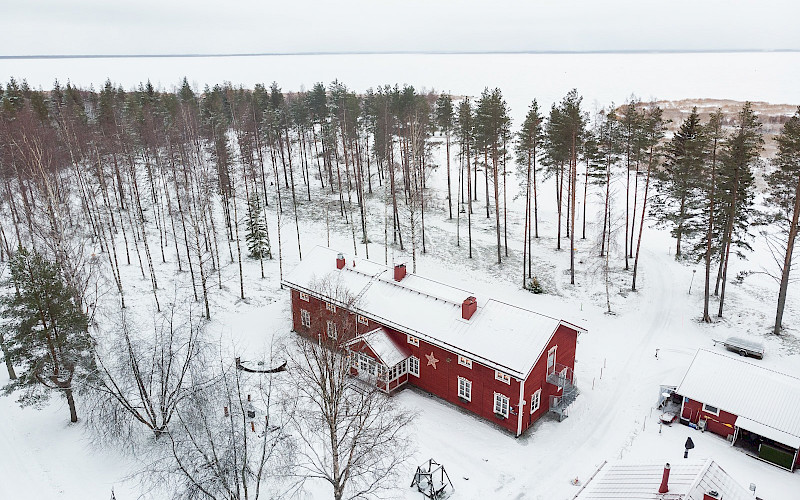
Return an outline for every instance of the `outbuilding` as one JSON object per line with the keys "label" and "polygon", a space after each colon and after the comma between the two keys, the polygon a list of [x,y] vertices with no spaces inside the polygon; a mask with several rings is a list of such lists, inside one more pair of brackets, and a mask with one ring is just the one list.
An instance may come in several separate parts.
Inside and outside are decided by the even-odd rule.
{"label": "outbuilding", "polygon": [[572,500],[753,500],[751,493],[740,485],[713,460],[708,459],[703,461],[684,461],[672,464],[661,462],[628,461],[612,463],[604,463],[574,496]]}
{"label": "outbuilding", "polygon": [[742,447],[754,456],[789,470],[794,470],[800,463],[800,379],[793,376],[760,366],[741,357],[735,357],[701,348],[696,354],[682,381],[675,391],[681,398],[680,422],[713,432],[728,439],[731,444]]}
{"label": "outbuilding", "polygon": [[382,390],[391,393],[408,385],[414,386],[495,423],[518,436],[550,410],[562,419],[577,395],[573,370],[578,335],[586,330],[569,322],[533,311],[527,307],[490,298],[408,272],[403,264],[389,266],[351,256],[326,247],[317,246],[284,279],[282,283],[290,289],[294,332],[324,340],[349,354],[354,375],[373,379]]}

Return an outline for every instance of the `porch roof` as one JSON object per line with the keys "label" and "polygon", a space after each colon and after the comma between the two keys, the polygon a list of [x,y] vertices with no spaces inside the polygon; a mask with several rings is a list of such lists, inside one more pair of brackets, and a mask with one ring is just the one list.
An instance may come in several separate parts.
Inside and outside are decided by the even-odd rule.
{"label": "porch roof", "polygon": [[406,347],[398,344],[384,328],[379,327],[356,337],[345,344],[349,346],[362,341],[378,356],[378,360],[386,366],[390,368],[403,361],[409,357],[411,353]]}

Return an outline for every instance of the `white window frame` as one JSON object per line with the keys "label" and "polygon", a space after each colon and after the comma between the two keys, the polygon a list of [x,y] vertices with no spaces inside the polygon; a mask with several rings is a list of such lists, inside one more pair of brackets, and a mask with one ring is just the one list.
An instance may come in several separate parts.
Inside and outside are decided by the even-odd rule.
{"label": "white window frame", "polygon": [[509,398],[504,394],[494,392],[494,414],[501,415],[507,419],[509,415]]}
{"label": "white window frame", "polygon": [[407,335],[407,343],[413,345],[417,347],[419,347],[419,339],[411,335]]}
{"label": "white window frame", "polygon": [[326,310],[336,313],[336,307],[333,303],[329,302],[326,302]]}
{"label": "white window frame", "polygon": [[301,308],[300,312],[301,318],[301,322],[302,326],[306,328],[310,328],[311,326],[311,316],[309,311]]}
{"label": "white window frame", "polygon": [[458,357],[458,364],[466,367],[471,369],[472,367],[472,362],[470,359],[460,355]]}
{"label": "white window frame", "polygon": [[328,320],[327,319],[326,329],[326,333],[328,338],[331,339],[337,339],[337,325],[334,321]]}
{"label": "white window frame", "polygon": [[467,401],[471,401],[471,390],[472,382],[467,379],[462,377],[458,377],[458,396],[463,399]]}
{"label": "white window frame", "polygon": [[367,327],[369,323],[367,318],[365,316],[359,315],[357,319],[358,323],[362,324],[363,325],[367,325]]}
{"label": "white window frame", "polygon": [[495,370],[495,379],[503,382],[510,385],[510,375],[506,374],[503,373],[497,370]]}
{"label": "white window frame", "polygon": [[408,373],[417,377],[420,377],[420,359],[414,356],[411,356],[408,360]]}
{"label": "white window frame", "polygon": [[395,365],[389,369],[389,375],[388,380],[393,381],[399,378],[406,373],[406,362],[402,362]]}
{"label": "white window frame", "polygon": [[[703,412],[717,416],[719,416],[720,412],[719,408],[712,405],[708,405],[705,403],[703,403],[702,410]],[[715,411],[710,410],[709,408],[714,408]]]}
{"label": "white window frame", "polygon": [[309,294],[303,292],[299,292],[299,296],[300,300],[302,300],[306,302],[310,302],[310,298]]}
{"label": "white window frame", "polygon": [[531,399],[530,413],[532,414],[539,410],[541,403],[541,388],[532,394]]}

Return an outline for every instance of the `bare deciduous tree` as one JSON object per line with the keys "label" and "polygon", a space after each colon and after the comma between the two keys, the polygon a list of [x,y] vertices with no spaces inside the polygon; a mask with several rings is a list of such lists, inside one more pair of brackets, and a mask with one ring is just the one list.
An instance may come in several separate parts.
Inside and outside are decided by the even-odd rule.
{"label": "bare deciduous tree", "polygon": [[174,304],[166,313],[155,317],[152,333],[132,325],[124,309],[120,310],[120,321],[111,335],[103,335],[105,341],[96,343],[95,349],[98,372],[98,376],[94,385],[93,409],[91,419],[94,427],[101,430],[101,434],[111,438],[125,438],[131,435],[129,426],[138,422],[152,431],[156,439],[166,433],[179,405],[187,398],[193,398],[197,391],[210,383],[203,367],[204,359],[203,326],[189,308],[188,317],[177,316]]}
{"label": "bare deciduous tree", "polygon": [[[298,449],[298,473],[301,477],[321,479],[332,486],[334,500],[373,497],[394,486],[399,466],[409,456],[410,446],[406,432],[415,415],[406,409],[400,410],[393,400],[379,390],[374,379],[357,379],[351,375],[351,360],[347,351],[336,348],[342,344],[298,336],[287,352],[291,361],[289,372],[298,393],[298,411],[293,414],[292,423],[302,444]],[[324,289],[336,291],[337,295],[331,296],[338,304],[350,304],[349,311],[356,311],[353,298],[341,287],[333,285]],[[350,338],[351,332],[340,332],[339,338]]]}

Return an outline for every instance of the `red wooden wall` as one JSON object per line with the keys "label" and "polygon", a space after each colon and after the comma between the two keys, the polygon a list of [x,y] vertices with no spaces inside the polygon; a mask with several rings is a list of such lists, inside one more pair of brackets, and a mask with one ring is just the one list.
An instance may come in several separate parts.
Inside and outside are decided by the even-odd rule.
{"label": "red wooden wall", "polygon": [[[526,380],[524,392],[526,402],[523,419],[523,430],[527,429],[533,423],[548,412],[550,395],[560,395],[561,391],[554,385],[546,382],[547,360],[547,353],[552,347],[557,345],[556,356],[556,363],[566,366],[574,370],[577,340],[577,332],[564,325],[560,325],[537,361]],[[533,395],[541,387],[540,408],[532,416],[530,413],[530,406]]]}
{"label": "red wooden wall", "polygon": [[[407,347],[412,355],[420,359],[420,376],[407,375],[408,383],[495,423],[516,435],[518,424],[520,383],[512,376],[508,384],[495,378],[495,370],[473,360],[471,368],[458,364],[458,355],[419,339],[419,347],[407,343],[407,334],[385,327],[398,343]],[[547,351],[554,345],[558,345],[556,362],[574,369],[577,332],[561,324],[524,382],[525,407],[523,407],[522,430],[526,429],[539,418],[547,413],[549,408],[549,396],[559,394],[558,388],[546,382]],[[374,329],[378,324],[370,320],[368,326],[356,322],[356,316],[339,308],[335,314],[327,310],[323,301],[310,296],[308,303],[300,299],[298,291],[292,290],[291,294],[294,331],[307,335],[325,334],[327,319],[337,322],[338,341],[342,343],[358,335]],[[494,392],[503,394],[509,398],[509,417],[504,419],[494,415]],[[458,396],[458,377],[466,378],[472,382],[471,401],[462,401]],[[542,388],[539,410],[531,416],[530,405],[532,394]],[[311,314],[311,328],[302,327],[300,309],[308,310]],[[430,364],[427,355],[432,355],[436,362]],[[531,357],[540,354],[531,352]]]}
{"label": "red wooden wall", "polygon": [[730,413],[720,409],[719,416],[706,412],[702,411],[703,402],[692,400],[685,397],[682,413],[682,418],[690,421],[696,424],[701,416],[707,419],[707,430],[726,438],[734,433],[734,427],[737,417],[736,415]]}

